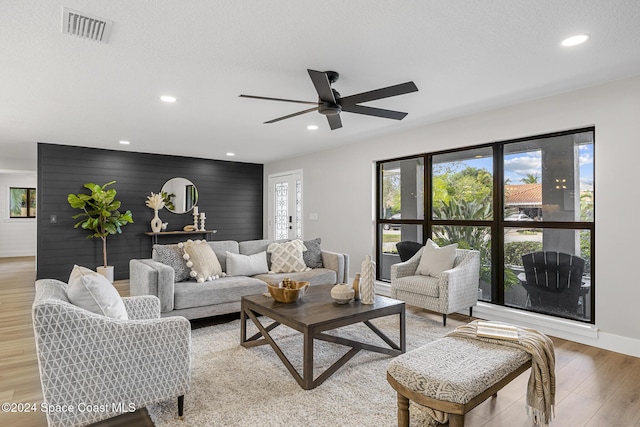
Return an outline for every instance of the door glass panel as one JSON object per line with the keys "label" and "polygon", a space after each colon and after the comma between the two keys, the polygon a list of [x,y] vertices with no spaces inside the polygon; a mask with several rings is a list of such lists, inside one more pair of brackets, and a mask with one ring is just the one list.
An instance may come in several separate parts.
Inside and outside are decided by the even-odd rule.
{"label": "door glass panel", "polygon": [[432,218],[441,220],[450,219],[479,220],[491,220],[493,216],[493,159],[491,147],[487,147],[442,154],[433,156],[432,183]]}
{"label": "door glass panel", "polygon": [[296,207],[296,238],[302,239],[302,222],[303,224],[302,217],[302,182],[299,178],[296,182],[296,201],[295,199]]}
{"label": "door glass panel", "polygon": [[288,239],[288,233],[289,221],[288,218],[289,213],[288,210],[288,182],[279,182],[275,184],[275,239]]}

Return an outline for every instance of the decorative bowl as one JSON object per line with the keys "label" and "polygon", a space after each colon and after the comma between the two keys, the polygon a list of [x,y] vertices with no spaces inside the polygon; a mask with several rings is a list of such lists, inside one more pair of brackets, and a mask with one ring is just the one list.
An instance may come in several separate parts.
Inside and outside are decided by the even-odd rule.
{"label": "decorative bowl", "polygon": [[355,293],[354,289],[350,286],[345,284],[336,284],[331,290],[331,296],[337,304],[346,304],[353,300]]}
{"label": "decorative bowl", "polygon": [[297,301],[303,297],[310,283],[311,282],[305,281],[300,281],[296,282],[291,282],[291,288],[279,287],[271,284],[267,284],[269,292],[275,301],[283,303],[292,303]]}

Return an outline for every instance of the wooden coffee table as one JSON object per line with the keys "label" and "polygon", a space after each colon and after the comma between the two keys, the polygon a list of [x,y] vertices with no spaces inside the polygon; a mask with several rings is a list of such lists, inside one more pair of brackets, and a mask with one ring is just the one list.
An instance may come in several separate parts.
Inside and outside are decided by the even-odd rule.
{"label": "wooden coffee table", "polygon": [[[334,302],[330,295],[330,291],[333,285],[320,285],[309,287],[305,296],[295,303],[286,304],[277,302],[270,297],[261,294],[241,297],[241,346],[248,347],[269,344],[301,387],[306,390],[314,388],[321,384],[361,350],[376,352],[395,356],[404,353],[406,349],[405,320],[405,302],[376,295],[374,305],[365,305],[357,302],[341,305]],[[301,376],[268,332],[280,325],[285,325],[303,334],[303,372]],[[313,345],[315,339],[349,346],[351,349],[315,379],[313,374],[314,364]],[[323,332],[360,322],[364,323],[377,335],[388,344],[388,348],[326,334]],[[399,346],[370,322],[370,319],[399,314]],[[247,339],[247,318],[252,320],[259,332]],[[274,320],[266,327],[256,318],[261,315]]]}

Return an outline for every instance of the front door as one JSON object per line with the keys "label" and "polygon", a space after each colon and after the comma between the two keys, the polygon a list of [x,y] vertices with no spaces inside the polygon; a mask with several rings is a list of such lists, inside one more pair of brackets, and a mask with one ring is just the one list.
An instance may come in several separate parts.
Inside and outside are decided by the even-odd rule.
{"label": "front door", "polygon": [[302,170],[273,175],[270,175],[268,179],[269,186],[268,193],[268,234],[270,239],[289,239],[302,238]]}

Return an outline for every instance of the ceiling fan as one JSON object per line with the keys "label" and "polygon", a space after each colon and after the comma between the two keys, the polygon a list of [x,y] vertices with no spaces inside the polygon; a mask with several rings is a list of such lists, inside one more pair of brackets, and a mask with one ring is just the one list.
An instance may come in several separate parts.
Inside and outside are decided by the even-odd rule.
{"label": "ceiling fan", "polygon": [[265,124],[273,123],[307,113],[317,111],[326,116],[332,131],[342,127],[340,112],[347,112],[379,117],[398,120],[402,120],[408,113],[359,105],[361,103],[406,94],[419,90],[412,81],[345,97],[341,97],[339,93],[330,86],[339,79],[339,74],[334,71],[323,72],[307,69],[318,95],[318,101],[316,102],[248,95],[241,94],[240,97],[314,105],[314,107],[265,122]]}

